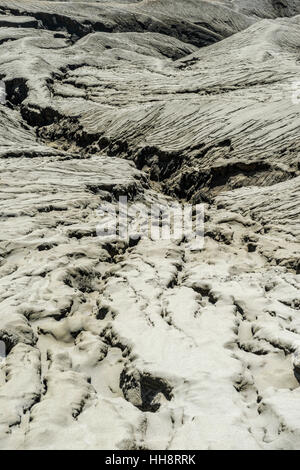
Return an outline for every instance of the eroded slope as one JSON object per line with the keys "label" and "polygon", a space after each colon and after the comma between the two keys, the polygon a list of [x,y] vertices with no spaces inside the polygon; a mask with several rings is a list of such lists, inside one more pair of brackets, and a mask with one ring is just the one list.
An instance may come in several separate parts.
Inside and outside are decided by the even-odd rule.
{"label": "eroded slope", "polygon": [[[281,2],[283,10],[273,1],[252,2],[152,1],[130,2],[56,2],[0,0],[0,75],[6,85],[7,103],[0,105],[1,144],[0,191],[0,336],[8,354],[0,369],[0,448],[5,449],[142,449],[300,449],[299,386],[293,372],[292,355],[299,350],[299,103],[292,97],[299,72],[299,14],[297,2]],[[116,208],[121,194],[142,207],[175,200],[205,202],[205,246],[201,251],[191,251],[186,238],[161,241],[133,238],[123,241],[104,240],[96,234],[100,207]]]}

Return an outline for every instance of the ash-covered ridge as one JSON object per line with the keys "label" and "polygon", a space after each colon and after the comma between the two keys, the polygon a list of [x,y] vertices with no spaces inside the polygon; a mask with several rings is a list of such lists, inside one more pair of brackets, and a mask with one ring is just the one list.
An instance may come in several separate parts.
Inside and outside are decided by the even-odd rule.
{"label": "ash-covered ridge", "polygon": [[[300,8],[298,0],[262,0],[202,1],[198,0],[84,1],[0,0],[0,78],[6,87],[6,101],[0,104],[0,342],[6,353],[0,364],[0,449],[300,449],[299,383],[300,371],[299,274],[299,237],[300,177],[299,168],[300,96],[299,86]],[[137,239],[107,242],[97,236],[98,206],[115,210],[120,195],[139,205],[169,204],[175,201],[205,204],[204,249],[192,252],[186,237],[176,241]]]}

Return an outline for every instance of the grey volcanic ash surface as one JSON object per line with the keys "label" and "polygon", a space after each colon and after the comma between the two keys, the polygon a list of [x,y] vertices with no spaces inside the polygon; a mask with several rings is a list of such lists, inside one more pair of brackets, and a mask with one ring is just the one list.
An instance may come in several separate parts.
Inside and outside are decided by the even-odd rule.
{"label": "grey volcanic ash surface", "polygon": [[[0,76],[8,94],[0,106],[0,334],[1,354],[0,377],[0,449],[300,449],[300,360],[299,238],[300,186],[300,0],[200,0],[84,1],[0,0]],[[131,202],[146,206],[177,201],[205,205],[204,249],[192,251],[185,237],[179,240],[105,240],[97,236],[98,208],[104,204],[116,209],[119,196],[126,195]]]}

